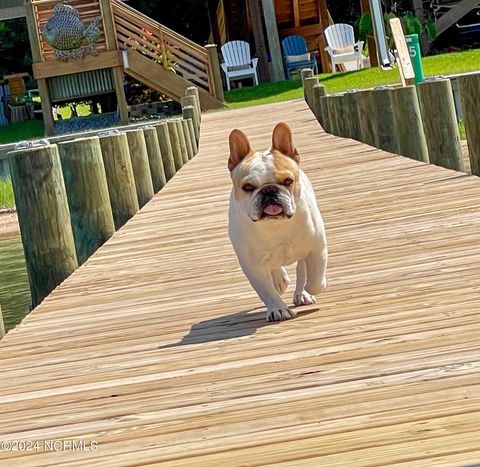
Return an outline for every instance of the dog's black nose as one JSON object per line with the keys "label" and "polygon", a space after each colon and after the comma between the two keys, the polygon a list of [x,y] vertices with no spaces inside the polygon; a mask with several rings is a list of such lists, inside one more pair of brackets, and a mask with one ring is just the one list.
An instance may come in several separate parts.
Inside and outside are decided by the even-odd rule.
{"label": "dog's black nose", "polygon": [[274,195],[278,193],[278,187],[275,185],[265,185],[261,190],[262,194],[267,195]]}

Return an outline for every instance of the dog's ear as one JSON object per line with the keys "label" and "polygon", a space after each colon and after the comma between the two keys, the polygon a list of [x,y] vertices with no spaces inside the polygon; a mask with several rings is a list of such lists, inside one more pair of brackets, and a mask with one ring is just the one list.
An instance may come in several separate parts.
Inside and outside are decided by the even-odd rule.
{"label": "dog's ear", "polygon": [[233,171],[234,169],[245,157],[253,152],[251,148],[250,143],[246,135],[241,131],[235,128],[231,133],[229,138],[230,152],[230,156],[228,162],[228,167],[230,171]]}
{"label": "dog's ear", "polygon": [[293,143],[292,133],[288,125],[282,122],[278,123],[273,131],[272,138],[272,150],[277,150],[287,156],[293,159],[298,163],[300,162],[300,158],[298,153]]}

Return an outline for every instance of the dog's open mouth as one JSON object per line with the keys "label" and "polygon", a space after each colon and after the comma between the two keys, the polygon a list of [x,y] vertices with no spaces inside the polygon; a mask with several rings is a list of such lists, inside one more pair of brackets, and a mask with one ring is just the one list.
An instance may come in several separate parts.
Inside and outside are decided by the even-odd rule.
{"label": "dog's open mouth", "polygon": [[262,218],[273,218],[283,216],[285,215],[284,209],[282,205],[277,203],[272,203],[265,206],[264,206],[262,214]]}

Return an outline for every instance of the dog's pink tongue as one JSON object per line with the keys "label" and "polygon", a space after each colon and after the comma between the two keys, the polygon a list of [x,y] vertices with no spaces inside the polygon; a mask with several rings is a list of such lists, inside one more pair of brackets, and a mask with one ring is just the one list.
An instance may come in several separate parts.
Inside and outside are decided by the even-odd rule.
{"label": "dog's pink tongue", "polygon": [[278,204],[270,204],[264,207],[264,212],[265,214],[273,216],[281,214],[283,210],[282,206]]}

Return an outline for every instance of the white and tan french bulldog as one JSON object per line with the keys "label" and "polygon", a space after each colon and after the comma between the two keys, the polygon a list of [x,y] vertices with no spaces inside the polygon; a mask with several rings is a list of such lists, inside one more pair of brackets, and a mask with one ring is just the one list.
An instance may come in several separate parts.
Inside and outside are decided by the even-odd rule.
{"label": "white and tan french bulldog", "polygon": [[284,123],[278,123],[273,132],[271,149],[266,151],[254,151],[244,133],[236,129],[229,134],[230,154],[228,165],[233,183],[229,208],[229,235],[241,267],[253,287],[267,308],[267,321],[279,321],[291,319],[296,315],[281,298],[290,281],[284,266],[297,262],[296,271],[296,286],[292,303],[297,306],[315,303],[315,296],[326,288],[327,249],[325,229],[312,186],[307,176],[299,167],[300,157],[293,143],[291,129]]}

